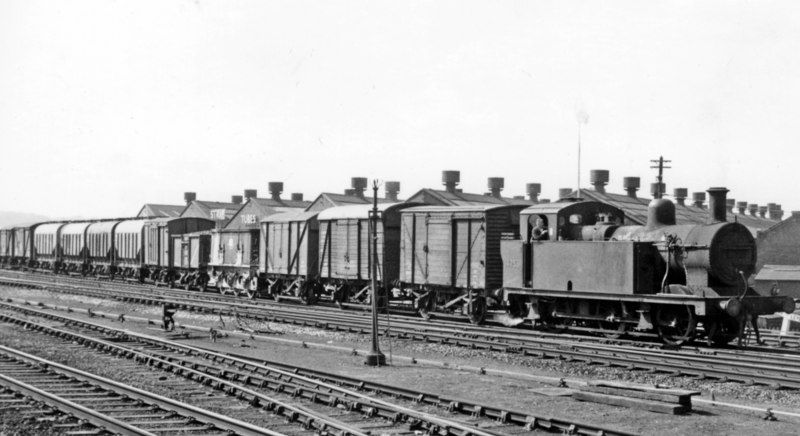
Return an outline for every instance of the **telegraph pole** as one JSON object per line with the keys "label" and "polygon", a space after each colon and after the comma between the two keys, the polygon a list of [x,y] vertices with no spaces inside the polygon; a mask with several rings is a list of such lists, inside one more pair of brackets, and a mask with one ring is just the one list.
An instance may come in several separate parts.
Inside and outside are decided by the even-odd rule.
{"label": "telegraph pole", "polygon": [[377,267],[378,263],[377,244],[378,209],[377,204],[378,180],[373,180],[373,207],[371,215],[372,231],[372,245],[371,290],[372,294],[371,298],[372,306],[372,348],[368,355],[365,364],[371,366],[381,366],[385,365],[385,355],[379,350],[378,335],[378,298]]}

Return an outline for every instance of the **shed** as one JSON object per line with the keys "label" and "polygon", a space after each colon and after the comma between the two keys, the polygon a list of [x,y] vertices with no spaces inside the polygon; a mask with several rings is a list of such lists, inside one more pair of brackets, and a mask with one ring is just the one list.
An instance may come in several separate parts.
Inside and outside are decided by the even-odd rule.
{"label": "shed", "polygon": [[780,295],[788,296],[795,299],[800,299],[800,265],[764,265],[755,277],[754,286],[755,290],[761,295],[769,296],[775,284],[780,291]]}
{"label": "shed", "polygon": [[174,205],[152,204],[145,204],[140,210],[136,217],[142,218],[151,217],[179,217],[187,207],[186,205]]}

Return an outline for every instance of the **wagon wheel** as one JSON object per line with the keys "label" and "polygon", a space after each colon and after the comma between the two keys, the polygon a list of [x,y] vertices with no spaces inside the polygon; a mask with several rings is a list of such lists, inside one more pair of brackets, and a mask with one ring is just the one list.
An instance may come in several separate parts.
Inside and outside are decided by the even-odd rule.
{"label": "wagon wheel", "polygon": [[562,333],[566,331],[573,322],[570,318],[563,318],[547,317],[540,319],[541,328],[545,331],[549,333]]}
{"label": "wagon wheel", "polygon": [[303,304],[308,305],[313,305],[316,301],[316,297],[314,291],[314,286],[309,283],[304,283],[298,287],[297,295],[300,299]]}
{"label": "wagon wheel", "polygon": [[601,334],[603,334],[606,338],[611,339],[618,339],[623,336],[628,329],[629,324],[623,322],[599,320],[597,322],[597,326]]}
{"label": "wagon wheel", "polygon": [[243,292],[245,296],[249,299],[255,299],[259,294],[258,283],[256,277],[252,277],[245,281],[244,291]]}
{"label": "wagon wheel", "polygon": [[481,296],[477,296],[472,299],[471,304],[468,304],[468,318],[472,324],[481,324],[485,320],[487,312],[487,306],[485,297]]}
{"label": "wagon wheel", "polygon": [[682,345],[692,340],[695,334],[697,321],[689,306],[674,307],[664,306],[656,308],[655,325],[661,339],[667,344],[677,346]]}

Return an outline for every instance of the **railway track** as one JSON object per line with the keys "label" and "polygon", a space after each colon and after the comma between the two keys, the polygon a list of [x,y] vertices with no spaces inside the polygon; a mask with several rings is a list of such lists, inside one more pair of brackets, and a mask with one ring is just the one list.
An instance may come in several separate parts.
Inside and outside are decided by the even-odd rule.
{"label": "railway track", "polygon": [[[378,430],[383,434],[397,434],[414,431],[443,436],[456,435],[493,436],[537,429],[578,434],[622,435],[627,433],[590,424],[546,416],[453,398],[447,398],[434,394],[276,363],[256,361],[228,355],[144,335],[138,335],[93,323],[61,317],[46,317],[65,326],[60,328],[7,315],[0,315],[3,321],[23,326],[28,330],[42,332],[118,358],[126,358],[148,367],[165,370],[205,386],[209,386],[257,407],[272,411],[292,408],[290,416],[298,420],[304,411],[312,411],[317,420],[326,412],[358,419],[357,429],[365,433]],[[279,401],[302,399],[304,404],[292,406]],[[467,421],[454,420],[452,414],[465,416]],[[430,407],[440,410],[439,414],[430,413]],[[273,395],[281,395],[288,400],[277,400]],[[331,421],[346,419],[340,416]],[[329,430],[335,427],[329,422]]]}
{"label": "railway track", "polygon": [[4,346],[0,346],[0,385],[4,387],[5,408],[17,402],[21,406],[28,406],[33,402],[74,418],[78,422],[54,423],[52,428],[60,430],[70,430],[71,435],[93,431],[126,435],[192,435],[223,436],[232,434],[277,436],[281,434],[161,396],[132,387]]}
{"label": "railway track", "polygon": [[[431,342],[540,357],[604,365],[723,381],[738,381],[746,384],[782,388],[800,389],[800,353],[793,349],[753,348],[747,350],[690,348],[671,350],[643,347],[637,342],[615,341],[581,337],[569,342],[564,336],[543,337],[537,332],[490,329],[462,325],[431,326],[417,320],[410,321],[407,326],[404,319],[397,319],[391,322],[391,331],[384,322],[381,332],[398,338]],[[367,332],[369,327],[366,317],[357,315],[354,319],[350,314],[339,311],[307,311],[303,308],[277,308],[265,313],[263,308],[241,304],[234,310],[204,303],[192,303],[182,296],[180,300],[170,300],[187,308],[200,309],[210,312],[250,318],[264,321],[283,322],[353,332]],[[144,303],[163,303],[162,297],[144,296],[140,293],[117,298]]]}

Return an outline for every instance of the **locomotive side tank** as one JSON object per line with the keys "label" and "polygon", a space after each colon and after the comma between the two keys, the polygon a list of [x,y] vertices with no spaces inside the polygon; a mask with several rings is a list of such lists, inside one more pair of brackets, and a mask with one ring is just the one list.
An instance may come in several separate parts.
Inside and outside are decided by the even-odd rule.
{"label": "locomotive side tank", "polygon": [[[666,200],[652,200],[648,210],[648,223],[644,226],[622,226],[624,216],[621,211],[603,203],[579,201],[532,206],[521,213],[521,234],[530,235],[528,240],[503,241],[505,286],[504,301],[510,314],[550,326],[579,322],[600,328],[610,337],[617,337],[627,329],[656,330],[665,342],[679,344],[699,336],[698,322],[716,343],[727,342],[735,337],[744,314],[748,316],[794,310],[794,301],[785,297],[760,297],[746,284],[755,267],[756,247],[750,231],[739,223],[725,223],[725,188],[713,188],[708,224],[675,225],[675,204]],[[545,224],[550,237],[539,237],[536,228]],[[523,259],[521,267],[515,259]]]}

